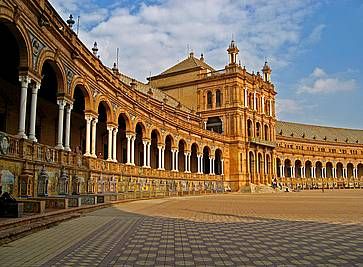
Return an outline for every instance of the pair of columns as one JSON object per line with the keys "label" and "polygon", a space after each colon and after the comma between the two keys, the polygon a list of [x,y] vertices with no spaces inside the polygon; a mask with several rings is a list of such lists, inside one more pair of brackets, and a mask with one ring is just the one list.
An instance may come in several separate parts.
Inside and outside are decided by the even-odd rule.
{"label": "pair of columns", "polygon": [[108,134],[108,154],[107,161],[117,162],[116,154],[117,150],[117,137],[118,127],[109,125],[107,126]]}
{"label": "pair of columns", "polygon": [[210,165],[210,173],[208,174],[212,175],[215,175],[215,158],[213,157],[209,157]]}
{"label": "pair of columns", "polygon": [[[57,103],[59,107],[58,118],[58,128],[57,143],[56,148],[60,149],[64,149],[70,152],[70,121],[71,111],[73,107],[72,103],[68,102],[64,99],[58,99]],[[20,76],[19,79],[21,86],[19,117],[18,136],[22,138],[27,139],[28,137],[25,132],[25,128],[27,107],[27,97],[28,89],[30,82],[30,78],[27,76]],[[37,102],[38,92],[42,83],[33,83],[31,88],[32,92],[31,98],[30,119],[29,136],[29,140],[37,142],[35,131],[36,124],[37,106]],[[64,128],[64,110],[66,115],[65,126]],[[63,144],[63,135],[65,129],[64,147]]]}
{"label": "pair of columns", "polygon": [[[58,128],[57,143],[56,148],[59,149],[63,149],[67,151],[71,151],[70,146],[70,129],[71,111],[73,107],[73,103],[68,102],[64,99],[58,99],[57,102],[59,108],[58,115]],[[63,144],[63,133],[65,133],[64,142],[64,147]],[[65,114],[65,128],[64,125],[64,112]]]}
{"label": "pair of columns", "polygon": [[91,114],[87,114],[85,115],[86,125],[86,150],[84,156],[88,156],[96,158],[96,127],[98,120],[99,119],[95,116]]}
{"label": "pair of columns", "polygon": [[135,164],[135,159],[134,152],[135,142],[136,136],[133,134],[126,134],[127,142],[127,160],[126,164],[134,166]]}
{"label": "pair of columns", "polygon": [[[28,137],[25,131],[26,116],[27,108],[27,93],[29,85],[31,81],[28,76],[20,76],[19,79],[21,86],[20,102],[19,117],[18,136],[22,138],[27,139]],[[37,95],[41,85],[40,83],[33,83],[31,88],[32,92],[31,99],[30,122],[29,135],[29,140],[37,142],[35,134],[36,119],[37,103]]]}
{"label": "pair of columns", "polygon": [[151,142],[147,140],[143,140],[144,152],[144,162],[143,167],[146,168],[151,168]]}
{"label": "pair of columns", "polygon": [[179,171],[178,168],[178,155],[179,151],[176,149],[172,149],[172,168],[171,172],[172,171],[178,172]]}

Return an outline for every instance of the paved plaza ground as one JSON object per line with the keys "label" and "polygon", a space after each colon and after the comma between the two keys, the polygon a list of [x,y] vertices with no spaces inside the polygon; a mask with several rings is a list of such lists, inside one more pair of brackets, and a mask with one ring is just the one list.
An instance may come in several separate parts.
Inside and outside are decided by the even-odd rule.
{"label": "paved plaza ground", "polygon": [[232,194],[200,196],[147,200],[125,203],[93,212],[79,218],[62,223],[52,228],[35,233],[0,247],[0,266],[186,266],[274,266],[278,265],[331,266],[363,266],[363,190],[354,190],[265,194]]}

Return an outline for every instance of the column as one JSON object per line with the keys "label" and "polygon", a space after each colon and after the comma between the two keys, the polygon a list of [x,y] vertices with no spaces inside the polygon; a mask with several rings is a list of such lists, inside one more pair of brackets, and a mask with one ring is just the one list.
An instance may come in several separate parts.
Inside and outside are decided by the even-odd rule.
{"label": "column", "polygon": [[71,151],[70,144],[70,127],[71,113],[73,106],[73,104],[68,104],[70,105],[66,106],[66,115],[65,136],[65,140],[64,149],[67,151]]}
{"label": "column", "polygon": [[213,173],[212,161],[212,157],[209,157],[210,169],[210,170],[209,174],[212,175]]}
{"label": "column", "polygon": [[96,127],[98,120],[97,118],[93,118],[92,123],[92,128],[91,145],[91,156],[95,158],[97,157],[96,152]]}
{"label": "column", "polygon": [[269,103],[270,101],[269,110],[269,115],[272,116],[272,101],[270,98]]}
{"label": "column", "polygon": [[257,101],[256,94],[256,90],[254,93],[254,97],[253,101],[254,101],[253,105],[253,109],[256,110],[257,106]]}
{"label": "column", "polygon": [[158,148],[158,170],[163,170],[162,165],[162,146],[159,145]]}
{"label": "column", "polygon": [[244,107],[246,107],[247,109],[248,105],[248,94],[247,87],[245,87],[244,90]]}
{"label": "column", "polygon": [[280,177],[283,177],[283,165],[281,165],[279,166],[280,170]]}
{"label": "column", "polygon": [[335,178],[336,178],[336,169],[334,166],[332,169],[332,177]]}
{"label": "column", "polygon": [[131,165],[131,140],[132,136],[128,134],[126,135],[127,141],[127,160],[126,164],[129,165]]}
{"label": "column", "polygon": [[107,161],[112,161],[112,143],[113,127],[109,125],[107,126],[108,134],[108,150]]}
{"label": "column", "polygon": [[131,157],[130,162],[131,160],[131,165],[135,165],[135,157],[134,155],[135,151],[134,147],[135,143],[135,137],[134,134],[131,138]]}
{"label": "column", "polygon": [[212,174],[215,175],[215,159],[216,158],[212,157],[212,166],[211,164],[212,168]]}
{"label": "column", "polygon": [[188,162],[189,156],[188,158],[188,153],[186,153],[188,152],[184,153],[185,159],[185,171],[183,172],[188,173],[189,172],[188,169]]}
{"label": "column", "polygon": [[221,159],[221,175],[224,175],[224,159]]}
{"label": "column", "polygon": [[32,88],[31,108],[30,119],[30,125],[29,136],[29,140],[36,142],[37,142],[37,140],[35,134],[36,119],[37,105],[37,94],[41,84],[40,83],[36,83]]}
{"label": "column", "polygon": [[172,154],[172,162],[171,171],[174,171],[175,169],[175,165],[174,167],[175,161],[175,151],[173,150],[171,150]]}
{"label": "column", "polygon": [[92,117],[89,115],[85,115],[86,125],[86,150],[84,156],[91,156],[90,149],[90,145],[91,129],[91,125]]}
{"label": "column", "polygon": [[21,82],[21,91],[20,100],[19,115],[19,119],[18,136],[21,138],[27,138],[27,136],[25,133],[26,114],[27,106],[27,91],[30,80],[28,77],[29,76],[20,76],[19,78],[19,82]]}
{"label": "column", "polygon": [[58,120],[58,128],[57,143],[56,148],[59,149],[63,149],[63,134],[64,116],[64,108],[66,104],[66,101],[62,99],[58,99],[57,101],[58,107],[59,105]]}
{"label": "column", "polygon": [[201,154],[200,157],[200,171],[202,175],[204,173],[203,160],[203,154]]}
{"label": "column", "polygon": [[197,154],[197,172],[199,175],[200,171],[200,155]]}
{"label": "column", "polygon": [[179,151],[177,150],[175,150],[175,171],[179,172],[177,171],[179,171],[178,168],[178,155]]}
{"label": "column", "polygon": [[145,140],[143,140],[143,152],[144,150],[143,157],[143,165],[142,167],[146,168],[147,166],[147,143],[149,143]]}
{"label": "column", "polygon": [[162,165],[162,169],[165,170],[165,147],[162,147],[162,151],[161,156],[162,154],[162,159],[161,163]]}
{"label": "column", "polygon": [[118,129],[119,128],[115,127],[112,132],[113,136],[112,141],[113,139],[112,145],[113,149],[112,150],[113,154],[112,152],[112,160],[115,162],[117,162],[117,155],[116,157],[117,151],[117,135]]}
{"label": "column", "polygon": [[148,168],[151,168],[151,142],[148,142],[147,149],[147,164]]}
{"label": "column", "polygon": [[295,178],[295,167],[294,166],[290,166],[291,174],[291,178]]}
{"label": "column", "polygon": [[260,113],[264,114],[265,112],[265,105],[264,96],[262,96],[261,101],[261,110],[262,112]]}

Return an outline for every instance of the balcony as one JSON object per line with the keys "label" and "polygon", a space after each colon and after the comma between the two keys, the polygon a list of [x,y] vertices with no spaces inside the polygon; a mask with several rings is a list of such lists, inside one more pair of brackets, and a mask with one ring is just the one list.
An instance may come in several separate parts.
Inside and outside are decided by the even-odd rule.
{"label": "balcony", "polygon": [[260,145],[261,146],[265,146],[273,148],[277,147],[276,146],[276,142],[268,141],[269,140],[264,140],[260,138],[253,137],[249,137],[249,142],[252,144]]}

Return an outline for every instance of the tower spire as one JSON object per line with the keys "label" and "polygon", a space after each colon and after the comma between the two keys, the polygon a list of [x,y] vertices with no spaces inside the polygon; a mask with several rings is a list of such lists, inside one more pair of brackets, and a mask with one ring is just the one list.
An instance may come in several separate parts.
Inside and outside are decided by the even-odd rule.
{"label": "tower spire", "polygon": [[237,64],[237,57],[239,50],[236,43],[235,43],[234,39],[232,39],[230,44],[227,50],[227,51],[229,55],[229,65],[233,65]]}

